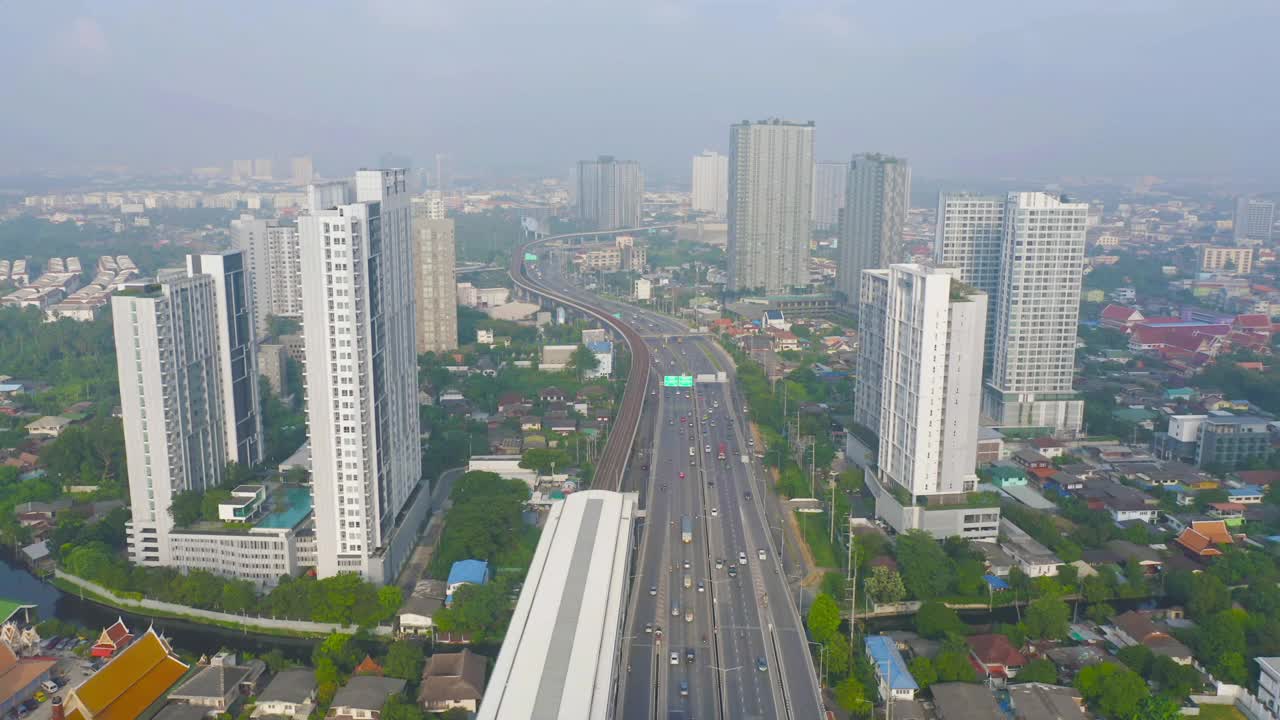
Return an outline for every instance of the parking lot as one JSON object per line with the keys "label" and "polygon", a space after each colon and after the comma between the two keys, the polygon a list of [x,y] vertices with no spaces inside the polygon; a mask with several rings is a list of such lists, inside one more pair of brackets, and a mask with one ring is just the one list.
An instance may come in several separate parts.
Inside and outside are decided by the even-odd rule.
{"label": "parking lot", "polygon": [[[66,683],[55,695],[65,697],[69,690],[77,686],[90,676],[91,672],[85,669],[89,659],[79,657],[68,651],[57,651],[46,655],[57,658],[57,663],[52,670],[51,675],[56,678],[66,678]],[[32,720],[51,720],[51,705],[47,698],[44,702],[31,712],[20,717]],[[16,716],[11,712],[6,718]]]}

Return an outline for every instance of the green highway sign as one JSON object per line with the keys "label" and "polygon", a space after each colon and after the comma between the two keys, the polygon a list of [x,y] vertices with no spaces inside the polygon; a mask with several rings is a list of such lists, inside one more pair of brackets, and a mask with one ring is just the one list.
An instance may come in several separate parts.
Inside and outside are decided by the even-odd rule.
{"label": "green highway sign", "polygon": [[524,253],[524,261],[529,262],[536,262],[538,259],[536,254],[530,253]]}
{"label": "green highway sign", "polygon": [[663,383],[664,387],[684,387],[686,388],[693,387],[694,384],[692,376],[684,375],[678,376],[664,376]]}

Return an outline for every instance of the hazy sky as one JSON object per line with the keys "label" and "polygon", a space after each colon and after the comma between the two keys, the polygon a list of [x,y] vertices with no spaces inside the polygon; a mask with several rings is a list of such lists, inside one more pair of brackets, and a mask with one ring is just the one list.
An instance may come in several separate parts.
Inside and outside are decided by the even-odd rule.
{"label": "hazy sky", "polygon": [[772,116],[815,121],[819,159],[845,159],[851,152],[876,150],[908,156],[919,175],[965,177],[1136,174],[1280,178],[1279,3],[1275,0],[1073,0],[1069,2],[960,0],[733,0],[507,0],[180,2],[58,0],[8,3],[0,38],[0,174],[108,163],[157,168],[229,163],[232,158],[312,153],[321,172],[337,174],[396,150],[426,165],[435,152],[451,153],[460,171],[563,174],[576,159],[607,153],[642,161],[651,175],[678,178],[688,174],[688,157],[704,148],[726,150],[729,123]]}

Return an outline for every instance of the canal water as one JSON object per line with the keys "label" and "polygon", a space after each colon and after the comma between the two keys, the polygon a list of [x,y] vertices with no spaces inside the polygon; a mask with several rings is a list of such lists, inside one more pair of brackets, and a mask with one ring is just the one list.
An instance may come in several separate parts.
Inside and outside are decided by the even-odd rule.
{"label": "canal water", "polygon": [[0,548],[0,596],[14,601],[38,606],[38,619],[55,618],[82,626],[96,633],[121,617],[135,636],[152,626],[172,643],[176,650],[197,655],[211,655],[224,648],[241,653],[248,652],[259,656],[273,650],[278,650],[291,660],[309,663],[313,648],[321,641],[316,639],[269,636],[239,632],[224,628],[165,618],[151,618],[103,605],[63,591],[40,580],[16,562],[9,548]]}

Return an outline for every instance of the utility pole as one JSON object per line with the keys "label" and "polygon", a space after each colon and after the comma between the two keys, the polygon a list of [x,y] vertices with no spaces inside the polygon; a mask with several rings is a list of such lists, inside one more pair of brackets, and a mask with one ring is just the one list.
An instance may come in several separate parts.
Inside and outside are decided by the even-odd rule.
{"label": "utility pole", "polygon": [[847,583],[851,578],[850,587],[849,643],[851,649],[855,647],[856,619],[857,571],[856,565],[854,561],[855,554],[854,549],[854,542],[851,532],[849,541],[848,556]]}

